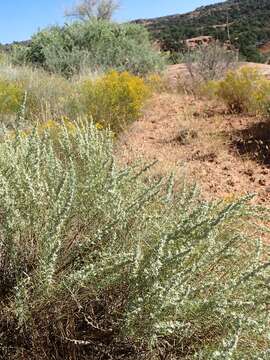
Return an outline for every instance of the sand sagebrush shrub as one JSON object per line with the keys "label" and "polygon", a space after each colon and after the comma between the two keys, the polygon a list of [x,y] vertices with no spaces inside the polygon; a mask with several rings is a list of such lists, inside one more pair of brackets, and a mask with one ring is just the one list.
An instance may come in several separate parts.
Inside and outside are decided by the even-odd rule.
{"label": "sand sagebrush shrub", "polygon": [[227,106],[229,111],[238,113],[245,112],[265,114],[269,111],[270,87],[270,81],[260,74],[257,69],[247,66],[235,71],[229,71],[224,79],[218,82],[213,82],[208,84],[208,87],[213,90],[217,97],[221,99]]}
{"label": "sand sagebrush shrub", "polygon": [[209,203],[199,200],[195,187],[184,186],[177,194],[173,190],[173,180],[153,182],[145,179],[147,168],[118,168],[113,157],[111,134],[107,131],[98,131],[93,123],[82,122],[75,125],[77,130],[71,132],[63,125],[53,138],[48,130],[40,133],[36,128],[26,136],[19,132],[12,136],[1,137],[0,149],[0,357],[4,359],[97,359],[101,358],[150,359],[168,358],[183,359],[269,359],[269,262],[266,246],[257,238],[251,238],[243,232],[249,222],[255,223],[252,215],[260,216],[259,209],[252,209],[247,205],[248,197],[231,203],[215,202]]}
{"label": "sand sagebrush shrub", "polygon": [[234,68],[237,61],[237,53],[234,51],[226,49],[223,45],[218,42],[213,42],[215,43],[207,45],[202,45],[193,50],[189,50],[185,55],[183,59],[187,66],[188,71],[191,78],[194,83],[198,84],[222,78],[227,72],[230,69]]}
{"label": "sand sagebrush shrub", "polygon": [[94,119],[94,121],[105,127],[110,127],[114,132],[118,132],[137,119],[141,113],[142,107],[149,96],[151,92],[151,88],[143,79],[126,72],[121,73],[113,71],[105,75],[100,77],[95,80],[87,80],[84,82],[79,90],[81,94],[80,97],[84,112]]}

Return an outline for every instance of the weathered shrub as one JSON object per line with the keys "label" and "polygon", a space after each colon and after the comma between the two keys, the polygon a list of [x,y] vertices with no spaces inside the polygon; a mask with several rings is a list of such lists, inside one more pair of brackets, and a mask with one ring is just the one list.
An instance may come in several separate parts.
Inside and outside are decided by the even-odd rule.
{"label": "weathered shrub", "polygon": [[150,88],[142,78],[132,75],[127,72],[120,73],[113,71],[95,80],[88,80],[83,83],[80,90],[81,94],[81,102],[83,106],[83,111],[104,127],[109,127],[115,132],[122,130],[129,124],[139,117],[143,105],[150,94]]}
{"label": "weathered shrub", "polygon": [[243,232],[249,222],[256,223],[252,216],[268,215],[260,209],[252,209],[247,204],[248,198],[225,203],[219,202],[208,203],[200,200],[194,187],[184,186],[176,195],[173,191],[173,181],[145,181],[145,169],[128,168],[120,169],[116,166],[112,153],[111,133],[97,130],[92,123],[76,123],[76,131],[71,134],[65,126],[60,127],[57,136],[52,138],[49,131],[39,133],[36,128],[25,137],[18,131],[15,137],[3,136],[0,146],[0,356],[4,359],[114,359],[250,359],[269,359],[269,258],[257,231],[257,239],[251,238]]}
{"label": "weathered shrub", "polygon": [[190,75],[192,80],[196,83],[200,83],[219,79],[223,77],[229,69],[233,68],[237,61],[237,53],[231,50],[227,50],[222,44],[216,42],[207,46],[203,45],[193,50],[188,51],[184,58]]}
{"label": "weathered shrub", "polygon": [[254,93],[254,95],[252,99],[252,110],[256,111],[257,113],[269,116],[270,114],[270,82],[268,79],[261,77],[260,81],[258,82],[257,87]]}

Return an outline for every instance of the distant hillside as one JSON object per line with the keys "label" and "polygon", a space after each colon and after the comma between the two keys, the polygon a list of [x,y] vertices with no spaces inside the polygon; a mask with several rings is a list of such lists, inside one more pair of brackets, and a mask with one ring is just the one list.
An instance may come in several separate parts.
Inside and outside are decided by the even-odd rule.
{"label": "distant hillside", "polygon": [[214,37],[223,41],[230,39],[233,44],[239,48],[242,55],[251,61],[257,61],[261,60],[261,55],[258,49],[262,46],[264,50],[266,45],[270,40],[270,0],[229,0],[224,2],[199,8],[190,13],[174,15],[151,19],[136,20],[135,22],[146,26],[154,37],[161,45],[164,50],[177,51],[181,51],[183,46],[181,40],[187,39],[202,35],[209,35]]}
{"label": "distant hillside", "polygon": [[30,44],[30,40],[27,40],[23,41],[18,41],[20,42],[14,41],[13,43],[7,44],[0,44],[0,51],[4,51],[7,52],[11,51],[11,50],[14,45],[27,46]]}

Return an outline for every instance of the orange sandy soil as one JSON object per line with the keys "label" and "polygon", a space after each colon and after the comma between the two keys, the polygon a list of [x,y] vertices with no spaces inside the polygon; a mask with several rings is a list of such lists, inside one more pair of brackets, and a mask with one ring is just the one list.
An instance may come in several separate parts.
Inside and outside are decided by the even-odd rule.
{"label": "orange sandy soil", "polygon": [[225,108],[218,104],[201,99],[197,99],[192,96],[174,93],[165,93],[155,94],[147,106],[141,119],[133,124],[126,132],[122,134],[118,142],[116,153],[122,164],[129,164],[136,160],[141,159],[146,162],[159,161],[152,170],[154,176],[167,175],[171,172],[175,173],[177,177],[185,174],[188,179],[198,183],[205,198],[210,199],[216,198],[233,199],[249,193],[257,194],[253,200],[257,203],[270,204],[270,121],[244,115],[240,116],[226,113]]}
{"label": "orange sandy soil", "polygon": [[[186,65],[187,64],[181,63],[183,64],[177,64],[168,66],[165,77],[170,81],[172,85],[175,85],[180,77],[181,78],[188,76],[188,69]],[[246,66],[255,68],[263,75],[270,79],[270,65],[266,64],[253,63],[249,62],[239,62],[237,67],[246,67]],[[270,47],[270,42],[269,45]]]}

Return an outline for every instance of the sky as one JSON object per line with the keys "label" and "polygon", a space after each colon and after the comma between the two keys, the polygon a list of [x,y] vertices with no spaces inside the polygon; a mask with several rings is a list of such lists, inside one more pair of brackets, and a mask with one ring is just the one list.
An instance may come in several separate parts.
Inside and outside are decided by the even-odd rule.
{"label": "sky", "polygon": [[[50,25],[63,24],[66,20],[63,15],[66,8],[74,4],[74,0],[0,0],[0,43],[4,44],[16,41],[26,40],[30,38],[32,34],[38,30]],[[115,20],[122,22],[140,18],[148,18],[169,15],[169,14],[184,13],[195,9],[200,6],[216,3],[222,0],[131,0],[122,0],[120,9],[115,16]]]}

